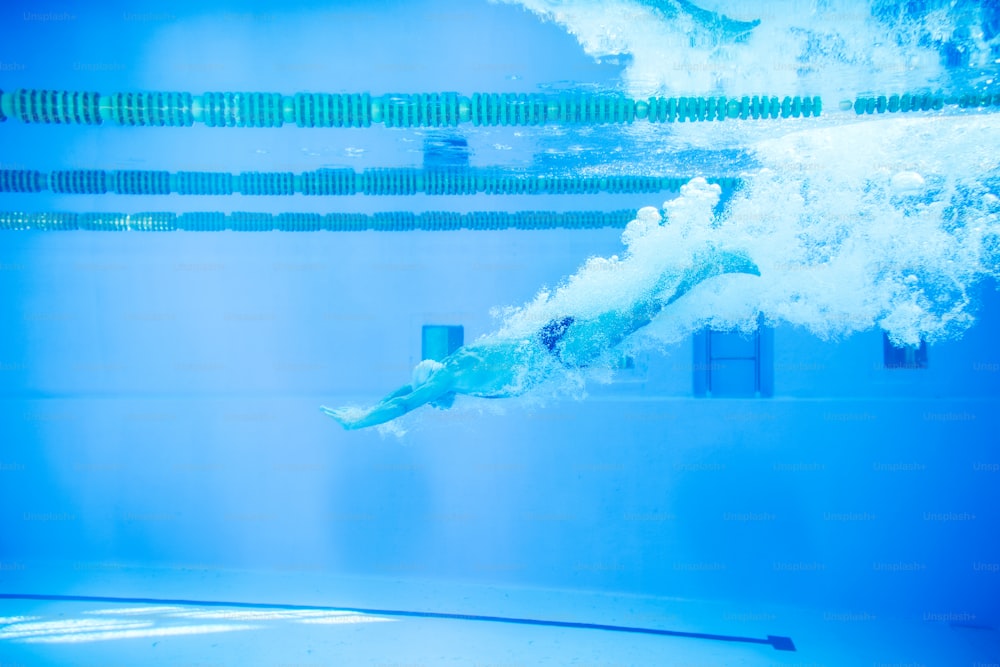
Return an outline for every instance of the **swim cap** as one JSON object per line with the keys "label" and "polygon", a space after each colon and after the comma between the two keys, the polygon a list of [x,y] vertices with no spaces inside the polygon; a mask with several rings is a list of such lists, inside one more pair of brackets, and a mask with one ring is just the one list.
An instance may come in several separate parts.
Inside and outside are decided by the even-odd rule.
{"label": "swim cap", "polygon": [[412,377],[411,384],[414,389],[424,384],[434,372],[444,367],[440,362],[430,359],[425,359],[414,367]]}

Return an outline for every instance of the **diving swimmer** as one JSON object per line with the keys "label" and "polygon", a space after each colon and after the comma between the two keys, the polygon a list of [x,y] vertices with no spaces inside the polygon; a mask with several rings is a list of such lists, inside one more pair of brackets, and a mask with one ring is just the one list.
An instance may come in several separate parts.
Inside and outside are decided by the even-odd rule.
{"label": "diving swimmer", "polygon": [[[347,429],[358,429],[385,423],[426,404],[449,408],[457,393],[486,398],[502,398],[520,395],[545,378],[554,366],[573,368],[585,367],[639,329],[649,324],[660,311],[706,280],[727,273],[760,275],[757,267],[747,256],[736,252],[711,250],[696,256],[693,265],[681,273],[669,271],[661,275],[653,288],[627,310],[613,310],[588,319],[577,318],[569,315],[549,321],[532,337],[502,340],[488,338],[459,348],[440,361],[424,360],[414,368],[412,382],[393,392],[369,409],[346,407],[333,409],[324,406],[320,409]],[[673,285],[671,296],[663,299],[660,293]]]}

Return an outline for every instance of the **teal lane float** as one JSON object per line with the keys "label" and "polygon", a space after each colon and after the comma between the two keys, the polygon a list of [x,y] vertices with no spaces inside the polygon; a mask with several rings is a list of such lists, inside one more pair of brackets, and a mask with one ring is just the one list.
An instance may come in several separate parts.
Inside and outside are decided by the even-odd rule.
{"label": "teal lane float", "polygon": [[280,127],[288,123],[300,127],[368,127],[379,124],[389,127],[451,127],[470,123],[475,126],[529,126],[551,124],[620,124],[641,121],[658,123],[811,117],[820,115],[823,106],[819,97],[753,95],[738,97],[652,97],[639,101],[619,95],[566,92],[559,94],[476,93],[466,97],[455,93],[392,94],[387,95],[303,93],[287,96],[276,93],[234,92],[210,92],[199,95],[177,92],[122,92],[107,94],[94,92],[18,89],[10,92],[0,91],[0,122],[11,118],[25,123],[142,126],[190,126],[197,122],[213,127]]}
{"label": "teal lane float", "polygon": [[250,212],[197,212],[177,214],[168,212],[118,213],[38,213],[0,212],[0,231],[135,231],[158,232],[181,231],[209,232],[232,231],[244,232],[267,231],[302,232],[329,231],[340,232],[387,231],[391,232],[420,230],[431,231],[475,230],[479,231],[512,229],[525,230],[564,229],[624,228],[635,216],[635,210],[573,212],[527,211],[518,212],[486,211],[463,213],[441,211],[420,213],[398,212],[384,212],[371,215],[351,213],[285,213],[276,215]]}
{"label": "teal lane float", "polygon": [[858,96],[853,103],[849,100],[845,100],[840,103],[840,109],[844,111],[854,110],[857,115],[868,115],[872,114],[940,110],[947,106],[955,106],[962,109],[985,107],[1000,107],[1000,91],[993,92],[973,92],[947,95],[939,93],[910,93],[872,96]]}
{"label": "teal lane float", "polygon": [[[238,174],[214,172],[178,172],[126,170],[63,170],[48,172],[28,170],[0,170],[0,192],[25,193],[51,192],[60,194],[179,195],[254,195],[275,196],[299,194],[316,196],[373,195],[401,195],[544,194],[649,193],[678,190],[693,176],[555,176],[524,171],[480,168],[372,168],[359,171],[347,168],[321,170],[296,174],[289,172],[245,172]],[[736,187],[738,179],[734,177],[707,177],[708,181],[726,188]]]}

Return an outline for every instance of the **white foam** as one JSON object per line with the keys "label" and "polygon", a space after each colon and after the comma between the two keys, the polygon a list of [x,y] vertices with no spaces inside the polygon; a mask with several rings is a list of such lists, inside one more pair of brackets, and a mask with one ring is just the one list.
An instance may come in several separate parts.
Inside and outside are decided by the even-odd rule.
{"label": "white foam", "polygon": [[588,258],[579,270],[554,289],[542,289],[533,301],[519,308],[498,309],[494,312],[502,321],[502,327],[496,336],[502,338],[530,337],[549,321],[569,315],[583,319],[592,318],[612,310],[625,310],[650,291],[665,272],[679,282],[682,272],[692,264],[695,255],[709,246],[723,247],[731,245],[716,228],[713,210],[719,200],[720,188],[699,177],[682,187],[680,196],[665,203],[662,209],[644,207],[622,233],[623,251],[618,256]]}
{"label": "white foam", "polygon": [[496,311],[503,323],[497,336],[531,336],[552,319],[570,315],[585,318],[630,305],[649,290],[665,271],[677,275],[691,264],[696,253],[710,246],[745,250],[761,270],[760,277],[735,274],[710,279],[665,310],[651,325],[627,342],[633,348],[675,344],[706,323],[722,328],[752,329],[760,315],[773,324],[792,324],[827,340],[880,326],[896,341],[909,344],[958,337],[974,322],[972,289],[986,277],[1000,278],[1000,201],[996,192],[1000,179],[1000,116],[990,114],[966,117],[913,118],[899,117],[809,130],[759,142],[752,150],[762,167],[743,176],[744,184],[721,215],[715,211],[720,189],[697,178],[682,188],[680,197],[665,203],[662,209],[642,208],[622,234],[623,250],[610,258],[592,257],[555,289],[542,291],[525,306]]}
{"label": "white foam", "polygon": [[894,192],[901,193],[914,192],[918,192],[923,189],[925,182],[921,175],[912,171],[902,171],[893,175],[891,179],[891,186]]}
{"label": "white foam", "polygon": [[[521,5],[545,20],[555,22],[576,38],[585,52],[597,60],[631,56],[623,77],[627,92],[638,97],[653,94],[819,94],[834,99],[868,90],[909,89],[934,86],[944,72],[934,40],[948,41],[971,17],[942,10],[915,19],[902,12],[892,18],[873,19],[869,3],[857,0],[827,0],[817,3],[794,0],[771,0],[766,3],[747,3],[734,0],[697,0],[694,5],[739,21],[761,21],[741,39],[724,35],[718,26],[707,26],[683,6],[671,0],[640,2],[633,0],[493,0]],[[990,47],[975,34],[967,39],[966,54],[973,66],[989,66],[992,57]]]}
{"label": "white foam", "polygon": [[[756,156],[771,168],[749,176],[747,188],[732,200],[724,225],[741,234],[761,268],[763,292],[757,301],[762,312],[805,327],[822,336],[842,335],[878,325],[888,331],[895,340],[912,344],[923,338],[930,341],[957,336],[973,322],[969,292],[984,276],[997,276],[996,267],[982,261],[987,246],[1000,230],[997,207],[989,203],[1000,166],[1000,120],[992,115],[966,118],[895,118],[799,133],[760,143]],[[896,171],[896,165],[912,166],[916,170]]]}
{"label": "white foam", "polygon": [[[635,168],[642,174],[672,148],[727,149],[747,147],[759,166],[742,175],[744,186],[719,213],[720,188],[695,178],[661,207],[643,207],[621,235],[623,247],[615,256],[586,258],[577,272],[522,306],[493,309],[499,331],[481,339],[532,339],[547,322],[570,315],[584,319],[627,307],[650,291],[665,272],[678,277],[706,247],[743,249],[759,267],[761,276],[727,275],[709,280],[669,307],[653,323],[626,341],[629,350],[674,345],[704,325],[749,330],[759,321],[801,327],[826,340],[880,327],[901,344],[957,338],[974,322],[972,290],[987,277],[1000,278],[1000,116],[993,114],[942,117],[868,116],[851,123],[849,114],[824,114],[821,118],[765,123],[702,123],[659,127],[641,123],[622,130],[655,146]],[[820,94],[827,104],[859,94],[939,88],[944,72],[936,41],[945,42],[962,26],[944,9],[914,21],[902,15],[895,23],[872,19],[869,3],[856,0],[780,0],[757,4],[723,0],[696,0],[697,6],[741,20],[761,19],[743,40],[723,38],[670,0],[672,19],[648,3],[635,0],[492,0],[517,4],[565,28],[594,59],[631,55],[623,75],[625,92],[637,98],[653,94]],[[568,370],[555,385],[582,393],[583,373]],[[971,65],[984,65],[989,48],[967,52]],[[510,389],[530,385],[525,367]],[[567,128],[556,126],[543,129],[550,136],[565,136]],[[403,427],[386,425],[379,432],[401,436]],[[766,136],[798,127],[809,128],[781,136]],[[586,373],[605,378],[607,367]],[[591,127],[572,131],[586,137]]]}
{"label": "white foam", "polygon": [[394,437],[399,440],[403,439],[407,432],[407,429],[402,426],[400,417],[399,418],[377,425],[374,427],[379,434],[383,439]]}

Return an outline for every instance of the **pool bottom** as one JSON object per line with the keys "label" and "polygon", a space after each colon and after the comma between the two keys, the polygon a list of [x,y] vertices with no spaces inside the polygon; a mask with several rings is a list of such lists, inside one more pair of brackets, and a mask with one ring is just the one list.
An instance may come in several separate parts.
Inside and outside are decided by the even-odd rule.
{"label": "pool bottom", "polygon": [[[71,602],[89,604],[135,605],[151,605],[140,608],[143,613],[155,613],[159,610],[167,610],[168,615],[177,615],[174,610],[189,608],[230,609],[222,612],[200,612],[213,619],[220,613],[226,618],[237,616],[249,620],[264,618],[300,617],[304,619],[328,619],[334,623],[348,618],[353,622],[367,622],[388,621],[401,618],[493,623],[635,634],[764,645],[783,651],[795,651],[794,643],[787,637],[769,635],[765,638],[681,631],[658,628],[649,628],[531,618],[391,609],[365,609],[326,607],[286,604],[276,605],[263,603],[168,599],[0,593],[0,599],[45,602]],[[62,633],[61,627],[36,629],[17,620],[8,628],[0,628],[0,638],[24,636],[27,643],[51,643],[45,636]],[[65,637],[62,641],[77,641],[77,636],[84,640],[109,638],[100,629],[92,630],[85,625],[81,628],[73,628],[72,637]],[[146,632],[142,629],[138,629],[140,636]]]}
{"label": "pool bottom", "polygon": [[[88,664],[214,665],[219,664],[301,665],[432,665],[448,663],[486,665],[570,664],[607,665],[750,665],[917,664],[921,665],[992,664],[998,661],[997,632],[988,628],[961,627],[918,619],[896,619],[873,613],[838,612],[587,592],[494,587],[423,581],[219,571],[124,569],[57,585],[28,576],[4,577],[0,602],[0,661],[1,665]],[[772,635],[792,638],[796,651],[783,651],[765,643],[724,641],[718,638],[750,637],[762,639]],[[614,631],[607,628],[668,629],[681,635]],[[522,623],[518,619],[550,620],[546,623]]]}

